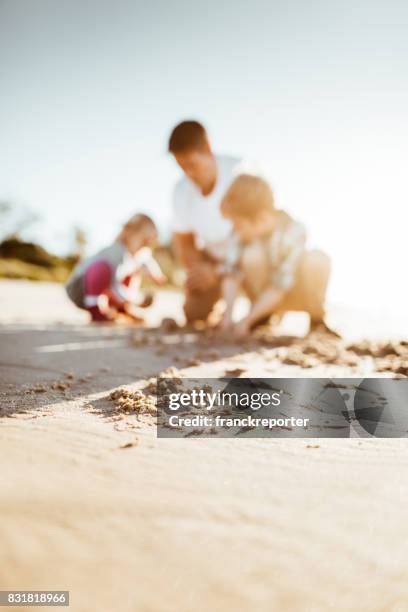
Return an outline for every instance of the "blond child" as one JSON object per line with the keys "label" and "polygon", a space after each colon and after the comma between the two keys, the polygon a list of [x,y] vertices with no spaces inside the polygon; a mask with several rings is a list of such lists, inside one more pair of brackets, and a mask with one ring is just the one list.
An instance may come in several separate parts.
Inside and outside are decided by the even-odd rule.
{"label": "blond child", "polygon": [[94,255],[84,259],[78,264],[66,285],[66,291],[70,299],[80,308],[88,311],[92,321],[97,322],[113,321],[118,313],[125,313],[137,321],[143,321],[133,308],[136,306],[133,293],[139,283],[142,270],[146,269],[151,278],[158,284],[164,284],[165,278],[152,255],[151,248],[157,240],[157,230],[151,218],[143,214],[136,214],[126,223],[114,242]]}
{"label": "blond child", "polygon": [[[288,311],[306,311],[310,316],[311,328],[322,327],[328,329],[324,322],[325,306],[325,297],[330,271],[330,262],[328,256],[320,251],[309,251],[305,249],[306,235],[303,225],[295,221],[284,211],[275,209],[273,194],[267,182],[261,178],[250,175],[240,175],[233,182],[225,195],[221,204],[221,210],[224,217],[232,221],[238,244],[237,262],[224,277],[223,286],[223,294],[226,304],[226,309],[222,325],[224,329],[232,328],[236,336],[244,336],[257,324],[268,319],[273,314],[281,315]],[[232,311],[234,302],[241,286],[250,299],[251,305],[248,315],[233,326],[232,322]]]}

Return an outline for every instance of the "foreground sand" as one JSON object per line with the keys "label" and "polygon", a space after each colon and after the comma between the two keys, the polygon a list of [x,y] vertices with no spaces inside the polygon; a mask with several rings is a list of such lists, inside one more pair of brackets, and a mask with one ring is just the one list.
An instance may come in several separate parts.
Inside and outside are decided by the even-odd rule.
{"label": "foreground sand", "polygon": [[[360,376],[370,374],[371,360],[362,359],[357,368],[325,363],[304,370],[296,365],[282,364],[266,349],[218,345],[200,364],[184,368],[198,352],[194,342],[136,345],[129,329],[84,327],[82,315],[67,305],[59,286],[0,281],[0,318],[4,323],[0,338],[0,486],[0,589],[70,589],[72,610],[76,612],[106,611],[274,610],[305,611],[408,611],[408,527],[405,519],[408,508],[408,449],[405,440],[318,440],[315,445],[309,440],[206,439],[156,440],[153,419],[118,411],[107,395],[120,384],[134,386],[177,362],[184,374],[219,375],[232,368],[242,368],[252,376]],[[180,296],[163,292],[151,321],[158,320],[165,309],[180,315]],[[347,332],[352,337],[363,333],[360,323],[347,316]]]}

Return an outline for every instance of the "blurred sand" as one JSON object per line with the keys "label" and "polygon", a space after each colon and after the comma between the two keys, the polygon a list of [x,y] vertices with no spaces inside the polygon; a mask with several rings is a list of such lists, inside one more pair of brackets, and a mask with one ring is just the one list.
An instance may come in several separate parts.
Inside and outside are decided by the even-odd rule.
{"label": "blurred sand", "polygon": [[[0,455],[1,459],[0,550],[0,589],[69,589],[74,612],[109,611],[306,611],[408,611],[408,527],[405,519],[408,502],[408,449],[405,440],[316,440],[317,448],[310,448],[311,440],[204,439],[172,440],[156,439],[153,419],[115,411],[106,396],[119,385],[136,385],[178,361],[181,369],[198,350],[192,343],[135,346],[128,328],[84,326],[84,317],[66,301],[61,286],[2,280],[0,284]],[[251,376],[368,376],[373,363],[366,357],[354,368],[325,363],[305,370],[296,365],[280,364],[266,351],[218,344],[210,359],[181,371],[201,376],[216,376],[232,368],[243,368]],[[363,315],[332,309],[329,319],[351,339],[374,333],[379,337],[408,336],[402,322],[376,322]],[[181,296],[163,291],[149,318],[154,325],[164,314],[180,318]],[[304,320],[295,316],[284,324],[300,334]]]}

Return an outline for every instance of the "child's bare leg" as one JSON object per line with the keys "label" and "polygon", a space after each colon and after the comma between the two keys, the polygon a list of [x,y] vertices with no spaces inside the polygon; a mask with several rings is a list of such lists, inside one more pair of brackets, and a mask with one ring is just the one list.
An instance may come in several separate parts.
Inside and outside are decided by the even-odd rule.
{"label": "child's bare leg", "polygon": [[330,329],[326,326],[324,319],[325,317],[325,309],[326,293],[330,275],[330,259],[326,253],[318,250],[304,252],[299,267],[296,283],[292,290],[287,294],[279,305],[278,310],[281,314],[290,311],[303,311],[308,313],[310,317],[310,326],[312,330],[319,327]]}
{"label": "child's bare leg", "polygon": [[330,259],[326,253],[317,250],[313,250],[305,253],[303,261],[303,266],[304,284],[306,295],[307,310],[310,316],[311,324],[315,325],[323,322],[325,315],[325,305],[327,288],[329,280],[331,266]]}

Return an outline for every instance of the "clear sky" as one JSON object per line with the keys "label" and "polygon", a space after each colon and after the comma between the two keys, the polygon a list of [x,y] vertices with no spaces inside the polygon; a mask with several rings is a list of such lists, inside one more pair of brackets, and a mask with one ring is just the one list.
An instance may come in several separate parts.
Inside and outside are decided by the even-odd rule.
{"label": "clear sky", "polygon": [[272,181],[278,204],[307,225],[311,244],[330,251],[334,267],[330,296],[334,301],[371,306],[386,313],[408,306],[406,283],[408,200],[408,3],[404,0],[285,0],[253,1],[103,0],[0,0],[0,198],[36,210],[42,218],[31,231],[52,249],[66,252],[73,223],[88,230],[91,250],[109,241],[125,218],[139,209],[151,213],[159,223],[164,237],[169,235],[171,190],[179,172],[165,150],[171,127],[182,118],[198,118],[208,127],[215,150],[258,160]]}

